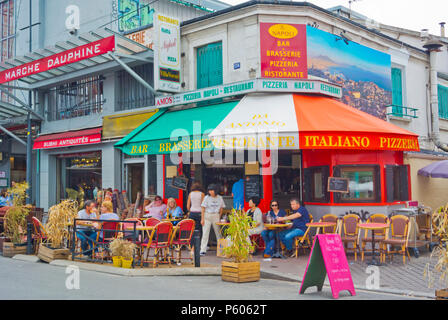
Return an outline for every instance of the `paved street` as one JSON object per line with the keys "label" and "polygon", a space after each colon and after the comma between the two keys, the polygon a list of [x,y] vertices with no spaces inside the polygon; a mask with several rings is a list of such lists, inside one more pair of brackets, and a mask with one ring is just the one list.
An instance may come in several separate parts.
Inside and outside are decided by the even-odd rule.
{"label": "paved street", "polygon": [[[298,295],[299,284],[294,282],[263,279],[258,282],[243,284],[223,282],[219,276],[177,276],[127,277],[82,270],[80,272],[80,288],[71,290],[66,289],[66,282],[70,274],[66,274],[66,268],[52,266],[41,262],[35,263],[0,257],[0,299],[52,299],[73,300],[82,299],[87,300],[98,299],[105,300],[126,299],[177,300],[307,300],[332,299],[330,288],[324,287],[323,293],[317,293],[313,287],[304,295]],[[414,299],[400,295],[382,294],[357,290],[357,295],[352,298],[348,292],[342,292],[340,300],[368,300],[379,299],[383,300]]]}

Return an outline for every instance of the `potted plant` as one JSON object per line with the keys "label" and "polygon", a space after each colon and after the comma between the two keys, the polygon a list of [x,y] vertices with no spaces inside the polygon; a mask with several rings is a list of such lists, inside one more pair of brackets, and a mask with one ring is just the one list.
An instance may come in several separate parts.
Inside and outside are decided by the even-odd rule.
{"label": "potted plant", "polygon": [[122,244],[124,240],[117,238],[110,242],[109,247],[112,256],[113,264],[116,267],[121,267],[122,265]]}
{"label": "potted plant", "polygon": [[129,241],[125,240],[124,239],[121,245],[122,267],[125,268],[131,268],[134,254],[134,249],[135,251],[136,246],[135,244]]}
{"label": "potted plant", "polygon": [[254,247],[249,237],[249,231],[252,227],[253,223],[252,219],[246,215],[244,211],[233,209],[231,214],[229,216],[230,223],[226,232],[226,236],[230,237],[230,243],[223,251],[225,255],[233,261],[222,261],[222,281],[239,282],[246,282],[259,281],[260,277],[260,263],[258,262],[248,261],[252,258],[251,253],[253,251]]}
{"label": "potted plant", "polygon": [[12,206],[7,211],[4,218],[4,232],[7,239],[12,242],[3,242],[3,256],[8,257],[12,257],[17,254],[26,254],[26,240],[27,220],[31,207],[25,204],[26,196],[27,198],[26,191],[29,187],[27,183],[23,182],[24,183],[17,183],[12,187],[8,189],[8,193],[12,195]]}
{"label": "potted plant", "polygon": [[436,300],[444,300],[448,299],[448,224],[448,204],[444,207],[440,207],[432,216],[433,234],[439,238],[439,245],[431,252],[430,261],[434,259],[437,261],[433,269],[430,268],[430,262],[425,266],[424,277],[428,279],[429,287],[433,286],[435,280],[433,275],[435,272],[440,273],[439,283],[447,288],[435,291]]}
{"label": "potted plant", "polygon": [[47,239],[45,242],[40,244],[39,249],[38,256],[42,261],[50,262],[56,259],[67,259],[70,252],[67,246],[67,243],[70,238],[70,234],[69,227],[73,225],[74,220],[77,216],[78,208],[78,202],[71,200],[65,200],[60,203],[51,207],[48,213],[48,221],[46,225]]}

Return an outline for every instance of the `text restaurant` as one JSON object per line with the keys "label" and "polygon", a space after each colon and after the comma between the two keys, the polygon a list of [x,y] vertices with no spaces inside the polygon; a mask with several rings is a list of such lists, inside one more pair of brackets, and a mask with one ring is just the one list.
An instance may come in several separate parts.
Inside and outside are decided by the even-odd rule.
{"label": "text restaurant", "polygon": [[[289,207],[289,199],[296,196],[305,202],[311,214],[318,218],[329,213],[342,214],[354,208],[371,212],[390,212],[405,203],[411,195],[409,168],[403,164],[403,151],[419,151],[418,136],[386,121],[386,106],[391,104],[391,56],[350,41],[350,48],[334,39],[334,35],[303,25],[260,23],[261,78],[227,84],[156,98],[157,115],[151,118],[120,141],[115,146],[128,155],[164,154],[164,197],[175,197],[181,205],[185,203],[191,183],[198,180],[205,188],[210,184],[219,184],[227,209],[232,207],[232,185],[243,178],[244,183],[245,207],[250,196],[261,197],[260,209],[266,212],[272,199],[277,199],[285,209]],[[360,81],[361,75],[348,74],[343,78],[343,68],[336,72],[338,63],[347,67],[347,61],[356,64],[362,58],[367,69],[372,60],[379,76],[367,81]],[[287,45],[290,50],[296,50],[294,54],[278,53],[285,41],[277,41],[276,37],[289,37]],[[327,70],[322,60],[327,54],[333,66]],[[187,182],[185,189],[175,185],[177,178]],[[338,57],[348,55],[350,59],[339,62]],[[174,110],[171,106],[183,106]]]}

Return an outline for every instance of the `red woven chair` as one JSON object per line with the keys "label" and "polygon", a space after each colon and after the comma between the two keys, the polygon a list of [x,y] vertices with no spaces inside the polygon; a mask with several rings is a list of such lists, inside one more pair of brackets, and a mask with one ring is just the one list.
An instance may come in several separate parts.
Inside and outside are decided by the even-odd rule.
{"label": "red woven chair", "polygon": [[35,253],[37,253],[38,249],[39,246],[42,241],[47,239],[47,234],[45,229],[40,220],[33,216],[32,219],[34,230],[33,238],[34,242],[35,249]]}
{"label": "red woven chair", "polygon": [[152,218],[148,218],[145,222],[145,226],[155,226],[159,223],[161,222],[161,221],[155,218],[151,217]]}
{"label": "red woven chair", "polygon": [[263,240],[263,239],[260,234],[252,234],[254,235],[250,235],[250,239],[253,244],[255,245],[255,251],[260,250],[264,250],[265,248],[265,244]]}
{"label": "red woven chair", "polygon": [[[97,246],[102,249],[108,254],[108,258],[110,255],[108,251],[108,246],[111,241],[117,238],[119,230],[120,224],[119,222],[113,221],[104,221],[106,222],[102,222],[100,230],[97,232],[97,236],[96,240],[92,249],[95,250],[96,245]],[[104,260],[104,256],[102,253],[101,258],[101,260]],[[101,232],[103,235],[102,239],[100,238]]]}
{"label": "red woven chair", "polygon": [[[171,243],[174,247],[174,250],[172,251],[171,258],[173,258],[174,252],[176,250],[178,254],[177,259],[178,263],[181,263],[182,256],[181,258],[182,249],[185,245],[191,252],[192,249],[190,243],[192,237],[195,229],[195,221],[191,219],[186,219],[181,221],[180,221],[174,229],[172,237]],[[188,258],[183,259],[191,259],[193,262],[193,257],[191,256]]]}
{"label": "red woven chair", "polygon": [[[146,256],[146,261],[148,258],[150,249],[153,248],[154,252],[153,267],[157,267],[157,264],[161,263],[161,257],[168,259],[168,264],[171,265],[171,258],[169,253],[169,249],[171,242],[171,238],[173,226],[170,222],[161,222],[156,225],[150,236],[150,238],[147,243],[143,246],[148,248]],[[143,265],[143,258],[142,263]]]}

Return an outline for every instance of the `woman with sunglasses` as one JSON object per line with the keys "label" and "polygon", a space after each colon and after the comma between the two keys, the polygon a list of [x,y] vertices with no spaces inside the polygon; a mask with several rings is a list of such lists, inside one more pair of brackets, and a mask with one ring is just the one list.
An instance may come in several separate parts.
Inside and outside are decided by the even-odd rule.
{"label": "woman with sunglasses", "polygon": [[144,215],[144,217],[152,217],[161,220],[163,219],[163,215],[166,210],[167,206],[162,202],[162,198],[160,196],[156,196],[154,201],[150,204],[147,206],[147,210],[149,213]]}
{"label": "woman with sunglasses", "polygon": [[[275,242],[275,230],[266,230],[266,229],[262,231],[261,235],[265,243],[266,247],[264,253],[264,258],[270,258],[274,252]],[[277,200],[272,200],[270,205],[271,209],[266,215],[267,223],[275,223],[278,217],[284,217],[287,215],[285,211],[279,207],[279,204]]]}

